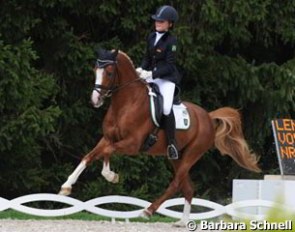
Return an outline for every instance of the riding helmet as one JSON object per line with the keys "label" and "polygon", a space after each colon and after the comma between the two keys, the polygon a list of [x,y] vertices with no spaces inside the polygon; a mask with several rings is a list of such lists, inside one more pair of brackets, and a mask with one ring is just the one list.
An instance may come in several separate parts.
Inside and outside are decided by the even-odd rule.
{"label": "riding helmet", "polygon": [[175,23],[178,19],[178,14],[174,7],[168,5],[164,5],[157,9],[156,13],[150,17],[155,20],[164,21],[166,20]]}

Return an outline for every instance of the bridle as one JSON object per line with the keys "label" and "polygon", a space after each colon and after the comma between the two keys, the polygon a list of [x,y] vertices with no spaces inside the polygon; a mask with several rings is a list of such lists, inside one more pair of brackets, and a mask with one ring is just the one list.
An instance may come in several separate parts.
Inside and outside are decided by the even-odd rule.
{"label": "bridle", "polygon": [[139,77],[133,80],[125,82],[120,85],[115,85],[116,81],[117,78],[118,80],[120,73],[118,72],[117,61],[118,60],[105,60],[97,59],[95,66],[95,70],[97,68],[105,68],[110,65],[115,67],[113,72],[108,72],[107,75],[111,80],[111,82],[109,82],[108,86],[97,84],[95,84],[95,86],[93,90],[98,92],[100,95],[102,99],[104,99],[112,96],[113,93],[116,92],[132,83],[142,80]]}
{"label": "bridle", "polygon": [[[97,84],[95,84],[95,86],[93,90],[99,93],[103,99],[111,96],[114,90],[115,89],[116,89],[114,76],[116,77],[114,73],[115,73],[115,71],[111,73],[109,73],[107,74],[110,79],[111,77],[111,81],[108,86]],[[105,68],[110,65],[116,66],[115,67],[115,69],[117,73],[117,61],[109,60],[103,60],[97,59],[95,66],[95,69],[100,68]],[[106,92],[103,92],[104,91]]]}

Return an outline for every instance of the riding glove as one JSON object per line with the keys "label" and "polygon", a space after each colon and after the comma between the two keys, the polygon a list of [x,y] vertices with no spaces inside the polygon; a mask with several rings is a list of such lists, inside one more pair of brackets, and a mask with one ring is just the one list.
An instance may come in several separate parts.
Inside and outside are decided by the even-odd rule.
{"label": "riding glove", "polygon": [[140,76],[143,70],[141,67],[137,67],[139,68],[136,68],[136,73]]}
{"label": "riding glove", "polygon": [[140,78],[145,79],[145,80],[148,79],[152,78],[152,71],[142,70],[142,72],[140,74]]}

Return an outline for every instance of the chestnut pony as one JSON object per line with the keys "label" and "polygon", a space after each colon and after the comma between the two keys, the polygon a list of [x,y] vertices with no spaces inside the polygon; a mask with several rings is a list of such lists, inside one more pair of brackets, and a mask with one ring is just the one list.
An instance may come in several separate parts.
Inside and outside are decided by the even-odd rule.
{"label": "chestnut pony", "polygon": [[[71,192],[72,186],[77,180],[79,176],[89,163],[98,159],[103,158],[103,168],[101,174],[110,182],[117,183],[119,179],[118,174],[110,170],[110,158],[112,154],[117,153],[129,155],[137,155],[147,136],[152,132],[155,127],[150,117],[149,99],[147,87],[147,83],[138,77],[131,59],[124,53],[120,51],[108,51],[104,50],[103,55],[98,58],[98,64],[95,68],[95,75],[96,75],[95,86],[91,98],[93,106],[98,107],[103,104],[104,98],[109,97],[112,99],[103,122],[103,136],[97,144],[83,159],[61,188],[60,194],[68,196]],[[183,216],[179,223],[183,225],[188,221],[191,208],[191,203],[194,193],[189,174],[190,169],[202,156],[207,150],[214,146],[219,150],[222,155],[229,155],[242,167],[255,172],[259,172],[256,155],[252,153],[249,149],[242,132],[240,116],[237,110],[229,107],[220,108],[214,111],[209,113],[200,107],[189,102],[182,102],[188,109],[191,119],[191,127],[187,130],[177,130],[176,133],[177,144],[181,155],[179,160],[175,160],[171,161],[174,169],[174,177],[166,191],[147,208],[142,212],[141,216],[147,217],[153,214],[165,200],[173,196],[176,192],[181,191],[185,199]],[[166,154],[167,141],[162,129],[158,134],[158,140],[147,152],[149,155],[162,156]]]}

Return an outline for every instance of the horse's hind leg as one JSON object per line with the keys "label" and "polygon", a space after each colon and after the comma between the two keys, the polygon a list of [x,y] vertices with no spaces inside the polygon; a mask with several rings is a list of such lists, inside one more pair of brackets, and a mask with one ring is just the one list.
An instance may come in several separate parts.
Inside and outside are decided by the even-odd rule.
{"label": "horse's hind leg", "polygon": [[189,163],[182,163],[179,168],[176,172],[174,178],[168,187],[163,195],[152,203],[148,208],[144,210],[144,212],[140,215],[143,217],[148,217],[155,213],[158,208],[159,208],[161,204],[169,198],[173,196],[174,194],[180,190],[181,183],[184,178],[188,175],[188,172],[191,166],[191,164]]}
{"label": "horse's hind leg", "polygon": [[209,143],[201,144],[202,140],[195,140],[195,142],[183,152],[182,159],[178,161],[174,164],[175,174],[174,178],[162,196],[156,200],[143,212],[141,216],[146,217],[151,216],[159,208],[162,203],[173,196],[177,191],[182,190],[185,194],[187,201],[185,204],[185,212],[189,212],[184,214],[184,220],[186,220],[186,217],[189,217],[190,205],[193,193],[188,175],[191,168],[200,158],[209,147]]}
{"label": "horse's hind leg", "polygon": [[175,223],[174,226],[179,227],[186,227],[187,224],[189,220],[189,218],[191,211],[191,204],[194,192],[194,191],[189,174],[183,180],[180,187],[181,189],[181,191],[185,199],[185,202],[184,206],[183,213],[181,220]]}
{"label": "horse's hind leg", "polygon": [[[67,195],[71,194],[72,186],[72,185],[76,183],[77,180],[81,174],[85,169],[89,163],[91,163],[94,159],[98,159],[101,157],[109,157],[110,155],[113,151],[113,147],[103,138],[102,138],[99,143],[95,146],[93,150],[88,153],[82,160],[75,170],[74,171],[68,178],[66,182],[61,186],[61,189],[59,193],[61,195]],[[104,163],[103,172],[108,174],[105,175],[109,176],[111,172],[109,166],[109,162],[108,165]]]}
{"label": "horse's hind leg", "polygon": [[[174,226],[179,227],[186,227],[187,223],[188,223],[191,210],[191,202],[194,194],[194,190],[191,179],[189,173],[182,179],[180,186],[180,190],[182,193],[185,199],[182,218],[174,224]],[[174,170],[175,174],[176,173],[180,166],[181,162],[177,161],[175,161],[172,163]]]}

